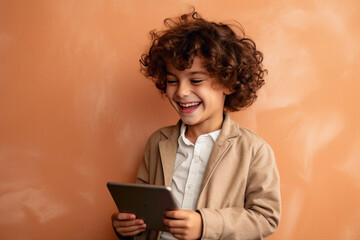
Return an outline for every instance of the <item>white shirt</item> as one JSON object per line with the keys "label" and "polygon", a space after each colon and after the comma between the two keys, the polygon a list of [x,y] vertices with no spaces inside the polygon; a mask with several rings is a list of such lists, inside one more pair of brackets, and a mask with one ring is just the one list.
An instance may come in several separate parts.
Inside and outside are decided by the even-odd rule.
{"label": "white shirt", "polygon": [[[171,186],[173,195],[178,203],[178,205],[181,209],[196,210],[196,206],[199,195],[202,182],[205,171],[213,146],[219,135],[221,130],[217,130],[213,132],[199,136],[194,144],[184,136],[188,126],[183,123],[180,129],[180,135],[178,139],[178,150],[177,150],[173,177]],[[161,235],[161,239],[175,239],[169,232],[163,232]]]}

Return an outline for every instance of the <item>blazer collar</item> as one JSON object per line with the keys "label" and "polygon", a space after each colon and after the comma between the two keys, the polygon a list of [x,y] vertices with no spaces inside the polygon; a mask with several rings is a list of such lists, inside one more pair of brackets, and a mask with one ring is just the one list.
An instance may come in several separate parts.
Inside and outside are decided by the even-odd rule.
{"label": "blazer collar", "polygon": [[[229,148],[232,143],[231,139],[241,135],[240,131],[236,122],[231,119],[228,113],[224,113],[224,119],[221,131],[219,137],[215,143],[211,154],[208,163],[205,173],[203,181],[202,188],[204,188],[211,176],[214,170],[219,163],[222,159],[222,157]],[[175,161],[176,157],[176,153],[178,146],[178,138],[180,133],[180,129],[182,121],[180,119],[177,124],[177,125],[169,127],[163,128],[161,132],[165,138],[159,142],[159,147],[164,175],[164,182],[165,186],[171,186],[172,179],[174,171]]]}
{"label": "blazer collar", "polygon": [[225,112],[224,115],[224,120],[222,126],[222,128],[220,134],[225,139],[230,139],[238,136],[242,134],[241,133],[238,127],[238,124],[231,119],[229,115],[229,113]]}

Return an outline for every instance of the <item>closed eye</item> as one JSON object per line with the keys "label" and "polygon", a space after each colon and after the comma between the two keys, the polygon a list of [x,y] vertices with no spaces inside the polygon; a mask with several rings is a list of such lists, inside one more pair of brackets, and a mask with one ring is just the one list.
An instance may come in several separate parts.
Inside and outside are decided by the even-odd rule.
{"label": "closed eye", "polygon": [[200,79],[193,79],[192,78],[191,83],[197,85],[195,84],[199,84],[204,80]]}
{"label": "closed eye", "polygon": [[178,80],[175,80],[169,79],[165,82],[169,85],[174,85],[178,83]]}

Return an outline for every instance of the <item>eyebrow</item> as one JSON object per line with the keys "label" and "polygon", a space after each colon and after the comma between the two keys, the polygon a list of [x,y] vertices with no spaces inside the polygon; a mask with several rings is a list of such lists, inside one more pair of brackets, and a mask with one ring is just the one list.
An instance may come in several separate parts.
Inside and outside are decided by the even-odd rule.
{"label": "eyebrow", "polygon": [[[193,72],[187,73],[187,75],[194,75],[199,74],[204,75],[208,75],[206,72],[202,71],[195,71]],[[166,74],[167,75],[171,75],[176,77],[177,76],[173,73],[167,71]]]}

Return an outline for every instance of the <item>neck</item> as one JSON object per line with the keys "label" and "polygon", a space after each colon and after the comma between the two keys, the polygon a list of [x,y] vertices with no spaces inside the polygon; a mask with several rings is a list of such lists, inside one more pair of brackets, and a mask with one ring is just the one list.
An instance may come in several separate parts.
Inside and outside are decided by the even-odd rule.
{"label": "neck", "polygon": [[221,129],[223,121],[223,116],[218,122],[211,125],[212,126],[196,125],[188,125],[185,133],[185,137],[193,143],[195,144],[196,141],[199,136]]}

